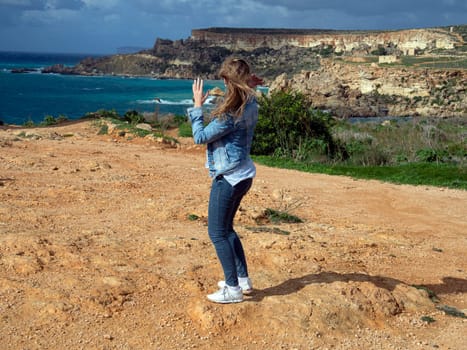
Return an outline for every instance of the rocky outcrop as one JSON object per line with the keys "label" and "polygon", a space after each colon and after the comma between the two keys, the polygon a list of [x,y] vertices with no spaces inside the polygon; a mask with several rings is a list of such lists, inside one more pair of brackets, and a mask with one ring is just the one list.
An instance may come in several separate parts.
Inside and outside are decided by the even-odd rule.
{"label": "rocky outcrop", "polygon": [[322,59],[320,68],[315,71],[304,71],[289,78],[284,74],[278,77],[270,86],[270,90],[290,90],[299,91],[307,96],[315,107],[329,110],[339,117],[388,115],[393,116],[434,116],[445,117],[458,116],[465,117],[467,113],[467,70],[444,70],[382,67],[376,64],[361,64],[357,66],[341,61]]}
{"label": "rocky outcrop", "polygon": [[59,64],[44,68],[41,73],[52,73],[76,75],[115,75],[144,76],[153,74],[160,71],[160,67],[164,64],[164,60],[155,56],[142,53],[137,54],[123,55],[115,55],[97,58],[87,58],[75,66],[71,67]]}
{"label": "rocky outcrop", "polygon": [[[43,73],[73,74],[80,75],[94,75],[149,76],[161,79],[191,79],[198,76],[208,79],[218,79],[217,74],[221,64],[227,56],[235,55],[247,58],[257,73],[267,81],[270,81],[283,72],[290,74],[298,73],[303,69],[312,69],[318,67],[318,57],[313,49],[294,47],[283,47],[279,49],[259,48],[251,52],[241,51],[234,51],[218,46],[207,46],[202,43],[188,39],[176,41],[158,39],[153,49],[134,54],[109,56],[96,58],[88,58],[73,67],[56,65],[42,69]],[[294,62],[293,66],[290,62]]]}

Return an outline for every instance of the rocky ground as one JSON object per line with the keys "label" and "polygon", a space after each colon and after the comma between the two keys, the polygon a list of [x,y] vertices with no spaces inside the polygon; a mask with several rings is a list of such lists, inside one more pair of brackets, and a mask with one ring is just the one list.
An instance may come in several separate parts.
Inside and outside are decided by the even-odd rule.
{"label": "rocky ground", "polygon": [[[2,349],[393,349],[466,349],[467,332],[467,274],[467,195],[465,191],[420,186],[416,187],[260,167],[254,185],[242,204],[235,223],[246,250],[255,291],[238,305],[219,305],[208,302],[204,295],[213,291],[222,274],[207,234],[206,219],[210,181],[204,168],[204,150],[186,138],[176,147],[148,139],[131,139],[110,135],[98,135],[91,122],[78,122],[63,126],[38,129],[2,128],[0,136],[0,336]],[[288,211],[305,221],[298,224],[273,224],[264,219],[265,208]],[[445,306],[453,307],[457,316],[444,313]]]}
{"label": "rocky ground", "polygon": [[357,63],[341,61],[334,59],[321,59],[321,67],[317,70],[304,70],[290,78],[285,73],[279,76],[271,83],[270,90],[299,91],[309,98],[315,108],[328,110],[338,117],[345,118],[349,117],[402,116],[447,117],[458,117],[465,118],[467,114],[467,70],[462,68],[456,69],[422,69],[414,67],[381,66],[375,63],[371,64],[360,64],[357,57],[352,59]]}

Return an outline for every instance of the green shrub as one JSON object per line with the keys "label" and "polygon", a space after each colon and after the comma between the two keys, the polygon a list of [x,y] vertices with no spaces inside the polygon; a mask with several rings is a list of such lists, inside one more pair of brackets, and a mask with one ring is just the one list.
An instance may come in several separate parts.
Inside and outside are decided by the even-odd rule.
{"label": "green shrub", "polygon": [[85,119],[96,119],[100,118],[109,119],[120,119],[120,115],[114,110],[108,110],[102,109],[95,112],[89,112],[85,114],[82,118]]}
{"label": "green shrub", "polygon": [[451,118],[447,119],[437,118],[419,118],[390,120],[390,122],[371,121],[352,123],[348,121],[340,121],[332,128],[334,138],[347,152],[348,158],[344,159],[346,164],[352,165],[391,165],[416,162],[440,162],[460,165],[465,164],[467,157],[467,148],[465,142],[465,137],[467,130],[467,122],[460,118]]}
{"label": "green shrub", "polygon": [[199,220],[201,218],[198,215],[194,214],[190,214],[187,216],[188,220],[193,221]]}
{"label": "green shrub", "polygon": [[367,152],[372,146],[373,137],[367,137],[363,139],[359,138],[352,138],[346,141],[345,146],[345,148],[351,158],[352,157],[358,156]]}
{"label": "green shrub", "polygon": [[453,307],[446,305],[440,305],[436,307],[439,310],[444,311],[444,313],[451,316],[458,317],[465,319],[467,319],[467,315],[462,311],[454,307]]}
{"label": "green shrub", "polygon": [[102,124],[98,132],[98,135],[107,135],[109,130],[109,128],[107,124]]}
{"label": "green shrub", "polygon": [[274,91],[270,96],[263,95],[260,99],[259,119],[256,128],[254,141],[252,147],[252,154],[259,155],[272,155],[296,158],[304,160],[313,154],[324,155],[332,159],[338,152],[339,148],[332,136],[330,131],[334,121],[330,114],[312,108],[301,92],[292,92]]}
{"label": "green shrub", "polygon": [[447,157],[447,152],[443,150],[438,150],[430,148],[422,148],[424,149],[419,149],[416,153],[417,160],[421,162],[443,162],[444,158]]}
{"label": "green shrub", "polygon": [[320,47],[319,52],[320,56],[324,57],[328,57],[332,55],[334,52],[334,47],[331,45],[322,45],[324,46]]}
{"label": "green shrub", "polygon": [[387,54],[386,47],[385,49],[382,45],[378,46],[378,48],[372,51],[371,52],[372,55],[378,56],[382,56]]}
{"label": "green shrub", "polygon": [[189,122],[185,122],[179,125],[179,127],[178,136],[183,137],[192,137],[192,130],[191,125]]}
{"label": "green shrub", "polygon": [[57,119],[54,117],[50,115],[46,115],[44,119],[40,124],[42,126],[49,126],[57,124]]}
{"label": "green shrub", "polygon": [[135,125],[141,123],[143,123],[145,120],[143,115],[138,112],[134,110],[130,110],[125,113],[123,117],[125,121],[129,122],[131,125]]}
{"label": "green shrub", "polygon": [[183,124],[187,123],[187,116],[183,115],[175,115],[173,118],[173,120],[175,124],[175,126],[179,126]]}
{"label": "green shrub", "polygon": [[59,115],[56,119],[57,123],[61,123],[67,121],[68,119],[68,117],[64,115]]}
{"label": "green shrub", "polygon": [[31,128],[36,126],[36,125],[32,119],[30,118],[29,117],[27,121],[23,123],[23,126],[26,127]]}
{"label": "green shrub", "polygon": [[281,211],[269,208],[267,208],[265,212],[265,215],[271,223],[301,223],[303,222],[300,218],[285,211]]}
{"label": "green shrub", "polygon": [[431,323],[435,322],[436,320],[433,318],[429,316],[422,316],[421,319],[423,321],[430,324]]}

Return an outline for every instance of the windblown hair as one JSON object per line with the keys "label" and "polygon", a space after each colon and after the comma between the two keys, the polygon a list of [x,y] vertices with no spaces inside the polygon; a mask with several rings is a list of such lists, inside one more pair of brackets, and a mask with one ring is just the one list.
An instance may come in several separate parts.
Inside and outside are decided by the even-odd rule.
{"label": "windblown hair", "polygon": [[216,117],[221,117],[227,113],[237,117],[242,115],[245,107],[250,97],[254,92],[252,88],[248,85],[249,80],[251,77],[250,68],[248,64],[245,60],[236,58],[229,58],[224,61],[219,72],[219,76],[225,80],[226,88],[226,93],[221,103],[212,111],[212,115]]}

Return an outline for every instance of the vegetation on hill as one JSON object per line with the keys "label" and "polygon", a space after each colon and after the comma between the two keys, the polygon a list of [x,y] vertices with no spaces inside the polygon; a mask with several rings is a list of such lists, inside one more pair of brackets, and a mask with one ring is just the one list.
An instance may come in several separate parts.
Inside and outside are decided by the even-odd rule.
{"label": "vegetation on hill", "polygon": [[[467,189],[467,120],[463,118],[432,118],[364,119],[363,121],[339,120],[322,111],[311,108],[307,99],[300,92],[275,92],[268,96],[264,95],[259,99],[261,107],[252,152],[255,161],[270,166],[359,178],[380,180],[403,184],[427,185]],[[98,134],[108,134],[110,124],[116,136],[128,138],[153,136],[172,144],[179,142],[167,134],[169,130],[178,129],[180,137],[191,137],[191,127],[185,116],[170,115],[158,116],[130,111],[121,116],[114,111],[101,110],[86,114],[83,118],[94,119]],[[44,121],[36,125],[30,122],[24,124],[28,127],[49,126],[67,122],[66,116],[47,116]],[[150,129],[142,129],[139,124],[146,122]]]}
{"label": "vegetation on hill", "polygon": [[356,122],[348,120],[336,120],[330,115],[318,110],[312,109],[304,96],[297,92],[277,92],[270,95],[262,97],[259,120],[252,149],[256,161],[268,165],[307,171],[411,184],[423,184],[467,189],[467,121],[463,118],[442,119],[438,118],[404,118]]}

